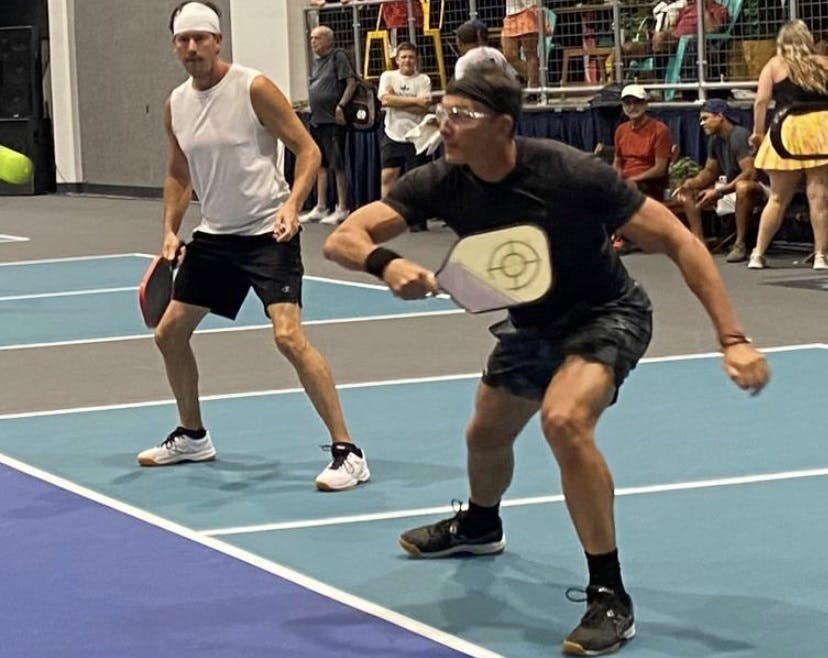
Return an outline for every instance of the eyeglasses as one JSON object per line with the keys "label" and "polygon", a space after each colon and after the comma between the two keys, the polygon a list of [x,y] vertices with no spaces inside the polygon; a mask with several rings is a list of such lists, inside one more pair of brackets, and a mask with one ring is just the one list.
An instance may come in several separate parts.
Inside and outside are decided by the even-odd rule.
{"label": "eyeglasses", "polygon": [[446,107],[438,104],[435,109],[435,115],[439,124],[446,120],[455,125],[465,125],[479,119],[491,117],[490,113],[476,111],[456,106]]}

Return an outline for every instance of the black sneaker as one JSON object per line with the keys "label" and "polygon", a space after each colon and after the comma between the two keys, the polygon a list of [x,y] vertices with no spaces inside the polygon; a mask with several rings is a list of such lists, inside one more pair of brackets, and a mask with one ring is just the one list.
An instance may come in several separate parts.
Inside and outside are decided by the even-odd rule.
{"label": "black sneaker", "polygon": [[400,546],[411,555],[424,558],[439,558],[457,554],[487,555],[501,553],[505,548],[506,543],[500,520],[496,529],[482,534],[466,533],[462,527],[464,518],[468,516],[468,511],[462,509],[459,501],[453,501],[456,513],[452,518],[410,530],[402,534],[399,539]]}
{"label": "black sneaker", "polygon": [[[568,655],[595,656],[614,652],[635,635],[635,630],[632,600],[628,597],[623,598],[609,588],[589,586],[586,591],[587,610],[580,623],[564,640],[562,648],[563,653]],[[573,599],[568,589],[566,598],[578,602],[584,599]]]}

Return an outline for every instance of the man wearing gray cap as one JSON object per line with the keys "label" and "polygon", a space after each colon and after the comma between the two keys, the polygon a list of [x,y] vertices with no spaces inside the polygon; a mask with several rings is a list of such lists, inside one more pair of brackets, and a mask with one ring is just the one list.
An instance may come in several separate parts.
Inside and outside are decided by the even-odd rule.
{"label": "man wearing gray cap", "polygon": [[756,394],[769,379],[767,363],[746,337],[711,256],[667,208],[624,183],[610,166],[583,152],[553,140],[518,137],[514,133],[521,109],[521,86],[496,67],[476,67],[449,84],[437,112],[445,156],[404,176],[383,200],[361,207],[327,238],[324,255],[349,269],[367,271],[382,280],[396,296],[410,300],[436,293],[435,274],[428,269],[381,245],[423,219],[438,214],[460,237],[530,221],[546,233],[556,281],[540,301],[510,309],[508,317],[490,328],[497,339],[478,386],[474,414],[466,429],[467,465],[470,493],[467,509],[456,506],[452,517],[402,533],[398,543],[414,558],[440,558],[457,554],[490,555],[504,551],[506,544],[500,513],[501,500],[511,482],[514,468],[513,444],[530,419],[539,412],[543,435],[557,461],[567,507],[586,557],[589,579],[583,598],[588,611],[563,643],[563,652],[574,655],[600,655],[614,651],[635,634],[632,600],[623,585],[615,532],[612,475],[595,441],[596,426],[605,409],[615,402],[622,383],[646,350],[651,334],[651,304],[642,287],[632,279],[610,244],[608,235],[619,231],[648,251],[664,252],[674,261],[711,318],[729,377],[740,387]]}
{"label": "man wearing gray cap", "polygon": [[708,136],[707,149],[707,159],[704,167],[697,175],[684,181],[672,194],[684,204],[684,211],[692,232],[703,242],[702,211],[715,209],[717,215],[735,214],[736,234],[734,243],[726,258],[726,262],[740,262],[747,259],[746,236],[748,223],[755,207],[766,202],[768,195],[768,187],[756,181],[753,150],[749,142],[750,132],[740,124],[739,116],[723,99],[709,99],[702,106],[700,113],[700,123],[704,132]]}

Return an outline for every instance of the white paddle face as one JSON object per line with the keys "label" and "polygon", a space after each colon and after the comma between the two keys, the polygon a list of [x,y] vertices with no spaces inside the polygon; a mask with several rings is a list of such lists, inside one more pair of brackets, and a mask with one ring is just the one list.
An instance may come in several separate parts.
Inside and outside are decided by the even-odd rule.
{"label": "white paddle face", "polygon": [[436,276],[439,287],[450,295],[456,303],[471,313],[477,313],[508,308],[537,301],[547,294],[553,285],[553,271],[547,234],[535,224],[521,224],[501,229],[466,236],[455,244]]}
{"label": "white paddle face", "polygon": [[775,119],[770,132],[770,139],[775,149],[781,157],[798,160],[828,159],[828,108],[825,103],[811,106],[806,105],[796,106],[780,113]]}

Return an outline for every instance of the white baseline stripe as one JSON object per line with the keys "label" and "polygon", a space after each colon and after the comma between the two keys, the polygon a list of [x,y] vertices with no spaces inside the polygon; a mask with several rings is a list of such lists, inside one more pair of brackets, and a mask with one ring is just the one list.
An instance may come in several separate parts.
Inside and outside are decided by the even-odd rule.
{"label": "white baseline stripe", "polygon": [[[450,513],[454,510],[449,506],[440,506],[381,513],[357,515],[298,521],[201,530],[206,536],[222,536],[297,529],[366,522]],[[828,468],[820,468],[764,474],[693,481],[616,489],[615,496],[625,496],[740,485],[823,476],[828,475]],[[501,507],[517,507],[564,502],[564,495],[551,495],[505,500],[501,503]]]}
{"label": "white baseline stripe", "polygon": [[1,463],[28,475],[181,537],[209,548],[301,586],[335,601],[366,613],[418,635],[476,658],[504,658],[503,656],[409,617],[321,582],[287,567],[221,541],[203,535],[187,527],[167,520],[152,513],[109,497],[0,453]]}
{"label": "white baseline stripe", "polygon": [[[302,321],[302,326],[310,326],[334,324],[343,324],[363,322],[454,315],[464,313],[463,309],[446,309],[446,310],[366,316],[347,318],[333,318],[321,320]],[[137,334],[89,339],[20,344],[0,346],[0,351],[22,350],[49,347],[54,347],[93,344],[137,340],[144,340],[153,338],[153,334],[149,332],[145,334]],[[271,328],[271,324],[264,324],[197,330],[196,335],[228,333],[258,330]]]}
{"label": "white baseline stripe", "polygon": [[[174,404],[174,399],[163,399],[150,401],[47,410],[0,414],[0,421],[38,417],[146,407]],[[336,385],[336,389],[366,388],[480,378],[481,372],[458,374],[357,382]],[[226,394],[218,394],[200,397],[201,401],[210,401],[298,393],[303,393],[305,389],[295,388],[248,391]],[[640,364],[645,364],[698,359],[721,358],[720,352],[647,358],[641,359]],[[764,353],[795,351],[810,349],[828,349],[828,344],[816,343],[812,344],[784,346],[762,349]]]}
{"label": "white baseline stripe", "polygon": [[0,234],[0,242],[16,243],[20,242],[24,242],[31,241],[29,237],[4,234]]}
{"label": "white baseline stripe", "polygon": [[79,261],[113,259],[135,257],[145,257],[145,254],[135,253],[125,253],[121,254],[92,255],[84,256],[68,257],[15,261],[0,262],[0,267],[32,265]]}
{"label": "white baseline stripe", "polygon": [[128,291],[134,291],[138,289],[137,285],[128,287],[121,287],[98,289],[91,289],[71,291],[56,292],[21,295],[17,295],[0,297],[0,302],[16,301],[57,297],[65,297],[87,295],[105,294]]}

